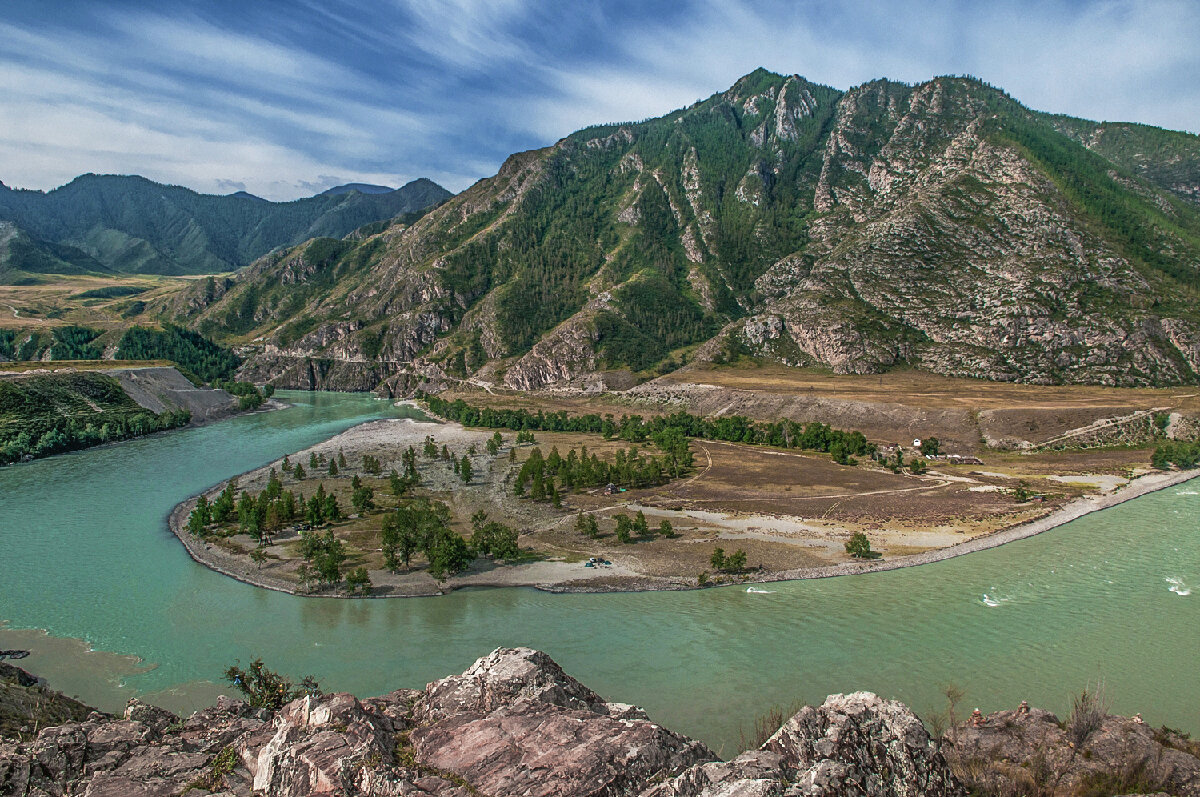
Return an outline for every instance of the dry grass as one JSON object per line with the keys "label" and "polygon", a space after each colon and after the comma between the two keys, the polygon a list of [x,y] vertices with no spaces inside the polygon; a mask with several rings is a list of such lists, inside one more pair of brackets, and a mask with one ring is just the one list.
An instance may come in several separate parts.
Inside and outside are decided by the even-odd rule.
{"label": "dry grass", "polygon": [[[23,329],[40,328],[44,329],[73,324],[86,325],[103,331],[127,327],[137,319],[122,319],[121,311],[135,300],[149,302],[167,297],[181,290],[196,277],[169,277],[138,275],[122,275],[109,277],[79,276],[56,276],[53,283],[22,286],[0,285],[0,328]],[[131,286],[146,289],[143,293],[134,296],[105,299],[78,298],[85,291],[112,286]]]}
{"label": "dry grass", "polygon": [[837,375],[813,369],[793,368],[771,364],[756,365],[748,363],[731,366],[686,368],[661,378],[663,382],[698,382],[753,391],[800,393],[826,398],[876,402],[899,402],[934,408],[966,408],[977,410],[1024,408],[1049,412],[1082,407],[1117,408],[1182,404],[1200,411],[1200,390],[1189,387],[1154,389],[1115,388],[1083,385],[1043,386],[949,377],[913,370],[898,370],[878,375]]}

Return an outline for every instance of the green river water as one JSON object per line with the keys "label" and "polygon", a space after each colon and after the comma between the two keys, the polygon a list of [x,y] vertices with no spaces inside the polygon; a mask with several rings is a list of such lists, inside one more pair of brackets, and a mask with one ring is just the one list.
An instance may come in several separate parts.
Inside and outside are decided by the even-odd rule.
{"label": "green river water", "polygon": [[[866,689],[903,700],[921,712],[941,707],[940,687],[951,682],[967,690],[965,709],[1015,706],[1021,699],[1062,711],[1071,693],[1102,678],[1116,711],[1143,713],[1149,722],[1200,731],[1200,480],[1139,498],[1028,540],[932,565],[868,575],[766,585],[749,594],[744,587],[685,592],[559,596],[529,589],[471,590],[436,598],[356,601],[297,597],[246,586],[194,564],[164,524],[175,503],[219,481],[326,438],[359,422],[406,412],[363,395],[283,392],[291,407],[0,470],[0,622],[84,640],[97,650],[136,655],[154,668],[123,679],[137,691],[153,692],[196,681],[218,681],[226,665],[258,656],[296,675],[313,673],[325,688],[370,695],[456,673],[496,646],[526,645],[545,650],[570,673],[611,700],[641,704],[654,719],[734,754],[740,732],[771,705],[822,700],[829,693]],[[87,699],[86,685],[72,690]]]}

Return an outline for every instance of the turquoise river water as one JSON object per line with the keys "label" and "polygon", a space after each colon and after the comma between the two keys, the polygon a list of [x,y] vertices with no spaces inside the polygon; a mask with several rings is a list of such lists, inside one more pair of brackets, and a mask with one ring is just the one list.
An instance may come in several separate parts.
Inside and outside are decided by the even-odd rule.
{"label": "turquoise river water", "polygon": [[688,592],[559,596],[528,589],[471,590],[435,598],[356,601],[297,597],[244,585],[193,563],[164,524],[172,505],[204,488],[369,419],[406,412],[362,395],[284,392],[292,407],[0,470],[0,622],[84,640],[97,650],[136,655],[154,668],[123,679],[142,693],[199,681],[218,682],[226,665],[258,656],[295,675],[313,673],[324,687],[370,695],[456,673],[496,646],[527,645],[545,650],[573,675],[610,699],[641,704],[654,719],[733,754],[741,731],[772,705],[821,700],[829,693],[866,689],[903,700],[920,712],[942,707],[941,688],[949,682],[967,689],[966,709],[1012,707],[1022,699],[1062,711],[1073,692],[1102,679],[1116,711],[1143,713],[1148,721],[1200,731],[1200,480],[1148,495],[1021,542],[939,563],[877,574],[765,585],[761,594],[731,587]]}

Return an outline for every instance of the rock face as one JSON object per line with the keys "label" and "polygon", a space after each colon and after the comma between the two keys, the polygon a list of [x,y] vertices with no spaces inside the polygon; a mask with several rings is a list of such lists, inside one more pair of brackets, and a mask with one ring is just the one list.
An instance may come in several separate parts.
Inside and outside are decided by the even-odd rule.
{"label": "rock face", "polygon": [[723,797],[727,795],[807,797],[838,797],[842,795],[886,795],[900,797],[965,797],[966,793],[950,771],[919,719],[903,704],[882,699],[868,692],[830,696],[821,707],[805,707],[782,726],[759,750],[746,752],[727,763],[715,762],[696,766],[647,793],[646,797]]}
{"label": "rock face", "polygon": [[500,170],[411,224],[376,225],[340,241],[320,240],[269,254],[231,279],[201,282],[154,310],[211,334],[249,340],[247,375],[290,387],[371,385],[405,372],[463,379],[474,376],[521,390],[551,388],[585,390],[616,370],[644,377],[678,368],[682,358],[721,359],[747,352],[794,366],[824,366],[840,373],[872,373],[902,364],[949,375],[1038,383],[1192,384],[1200,371],[1200,314],[1186,300],[1200,283],[1200,137],[1137,126],[1107,126],[1033,113],[996,88],[971,79],[942,77],[914,86],[878,79],[844,92],[760,69],[712,97],[658,119],[581,130],[544,149],[512,155]]}
{"label": "rock face", "polygon": [[944,741],[943,750],[952,767],[962,774],[974,791],[985,794],[1042,794],[1049,795],[1159,793],[1196,797],[1200,794],[1200,745],[1167,728],[1154,729],[1137,718],[1097,715],[1094,723],[1083,723],[1071,718],[1062,723],[1053,713],[1035,708],[1022,707],[977,718],[954,729]]}
{"label": "rock face", "polygon": [[564,673],[547,655],[528,649],[498,649],[461,674],[432,683],[423,691],[404,690],[361,701],[347,694],[302,698],[273,713],[222,698],[216,706],[183,719],[133,700],[121,719],[91,713],[85,720],[42,730],[33,741],[0,740],[0,793],[8,795],[176,795],[186,792],[246,795],[518,795],[568,797],[735,795],[957,795],[963,793],[914,715],[902,705],[865,693],[831,697],[822,707],[803,709],[762,747],[725,764],[702,744],[654,724],[636,707],[608,702]]}

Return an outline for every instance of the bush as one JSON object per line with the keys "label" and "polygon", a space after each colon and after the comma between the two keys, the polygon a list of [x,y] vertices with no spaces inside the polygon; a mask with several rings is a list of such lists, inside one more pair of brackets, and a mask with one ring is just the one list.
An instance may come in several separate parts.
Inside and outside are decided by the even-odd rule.
{"label": "bush", "polygon": [[1095,688],[1086,688],[1073,698],[1072,711],[1066,723],[1065,729],[1068,737],[1076,749],[1080,750],[1093,733],[1099,730],[1108,714],[1109,704],[1101,681]]}
{"label": "bush", "polygon": [[246,670],[235,665],[228,667],[224,676],[231,684],[245,695],[250,707],[277,710],[293,700],[306,696],[320,697],[322,693],[313,676],[305,676],[296,686],[285,677],[266,668],[261,659],[256,658]]}

